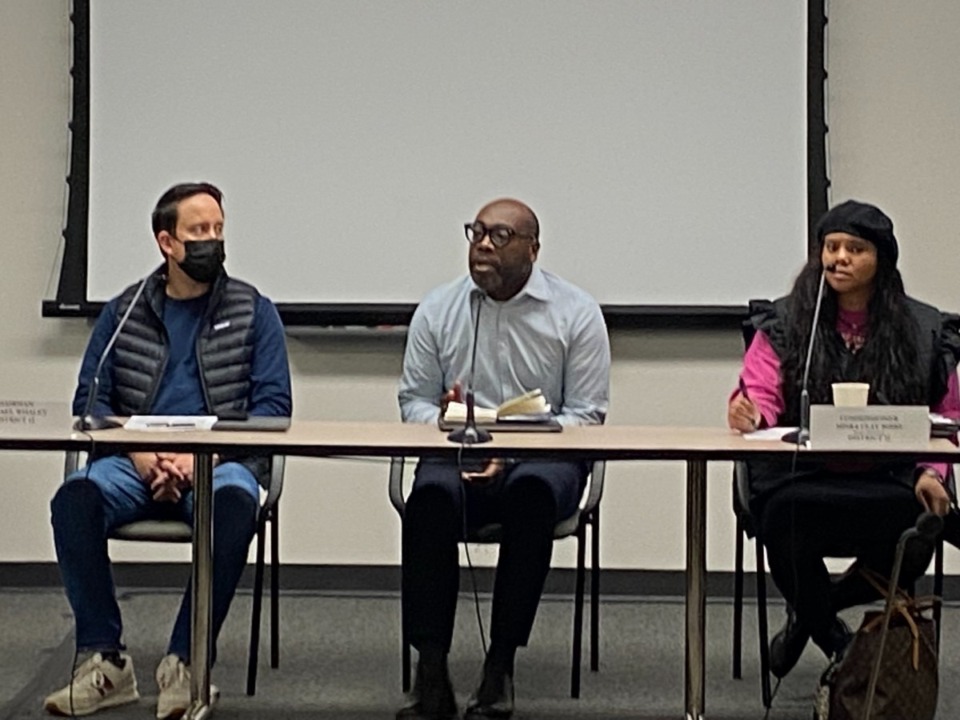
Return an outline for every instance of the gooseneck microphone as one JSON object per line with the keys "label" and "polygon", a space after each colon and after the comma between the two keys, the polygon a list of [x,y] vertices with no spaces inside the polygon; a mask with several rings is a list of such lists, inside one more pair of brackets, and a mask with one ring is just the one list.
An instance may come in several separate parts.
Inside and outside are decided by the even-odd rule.
{"label": "gooseneck microphone", "polygon": [[944,522],[943,518],[931,512],[924,512],[917,519],[914,526],[903,531],[897,543],[893,567],[891,571],[884,611],[880,637],[869,681],[863,716],[864,720],[870,720],[887,635],[898,592],[899,578],[907,543],[914,540],[921,539],[929,545],[933,544],[942,530]]}
{"label": "gooseneck microphone", "polygon": [[140,297],[151,275],[147,275],[140,283],[133,298],[122,316],[104,349],[101,353],[88,389],[88,395],[85,406],[84,412],[74,425],[74,429],[82,431],[99,430],[114,427],[120,427],[122,423],[107,417],[93,415],[93,409],[99,394],[101,373],[104,365],[133,309]]}
{"label": "gooseneck microphone", "polygon": [[492,438],[490,432],[477,426],[475,416],[475,395],[474,390],[475,368],[478,340],[479,323],[481,310],[486,294],[481,291],[478,296],[473,332],[470,368],[464,400],[466,409],[466,415],[464,427],[451,431],[446,438],[450,441],[466,445],[488,443]]}
{"label": "gooseneck microphone", "polygon": [[800,425],[797,437],[797,444],[806,444],[810,438],[810,417],[809,376],[817,329],[823,300],[826,274],[835,270],[836,264],[824,266],[820,276],[818,291],[811,327],[811,331],[806,355],[802,380],[800,399]]}

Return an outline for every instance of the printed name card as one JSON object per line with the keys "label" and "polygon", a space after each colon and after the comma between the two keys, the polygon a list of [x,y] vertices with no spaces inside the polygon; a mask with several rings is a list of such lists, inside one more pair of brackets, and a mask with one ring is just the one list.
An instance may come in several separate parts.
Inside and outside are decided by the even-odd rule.
{"label": "printed name card", "polygon": [[31,431],[70,428],[73,420],[70,405],[65,402],[52,402],[14,399],[0,399],[0,433],[9,435],[14,434],[30,433]]}
{"label": "printed name card", "polygon": [[811,407],[810,428],[810,448],[818,450],[868,449],[885,450],[913,450],[927,448],[930,435],[929,407],[924,406],[892,406],[880,405],[860,407],[836,407],[832,405],[815,405]]}

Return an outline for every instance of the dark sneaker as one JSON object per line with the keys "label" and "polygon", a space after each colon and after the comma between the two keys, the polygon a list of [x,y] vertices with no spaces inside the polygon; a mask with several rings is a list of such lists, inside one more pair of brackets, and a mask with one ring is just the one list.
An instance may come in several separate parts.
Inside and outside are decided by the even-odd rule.
{"label": "dark sneaker", "polygon": [[457,717],[458,711],[454,694],[447,667],[445,663],[439,667],[426,667],[422,662],[418,664],[414,686],[407,699],[407,703],[396,713],[397,720],[411,719],[430,720],[453,720]]}
{"label": "dark sneaker", "polygon": [[816,642],[827,658],[839,662],[842,658],[853,637],[853,633],[849,627],[843,620],[838,617],[834,620],[827,637],[823,643]]}
{"label": "dark sneaker", "polygon": [[778,679],[782,679],[794,668],[802,654],[810,637],[809,632],[801,626],[792,610],[788,610],[787,620],[784,626],[771,640],[769,649],[771,673]]}
{"label": "dark sneaker", "polygon": [[514,710],[514,686],[512,677],[508,673],[485,672],[480,685],[476,692],[470,697],[463,720],[481,720],[485,718],[492,718],[503,719],[510,718]]}

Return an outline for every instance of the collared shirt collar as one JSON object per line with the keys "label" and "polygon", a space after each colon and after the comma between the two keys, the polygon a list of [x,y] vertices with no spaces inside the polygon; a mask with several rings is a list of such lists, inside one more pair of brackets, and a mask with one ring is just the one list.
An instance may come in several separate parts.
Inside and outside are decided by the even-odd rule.
{"label": "collared shirt collar", "polygon": [[[550,290],[543,272],[534,264],[527,282],[524,286],[515,296],[504,302],[510,302],[523,296],[529,296],[537,300],[547,302],[550,298]],[[482,294],[483,290],[471,279],[470,280],[473,290]]]}

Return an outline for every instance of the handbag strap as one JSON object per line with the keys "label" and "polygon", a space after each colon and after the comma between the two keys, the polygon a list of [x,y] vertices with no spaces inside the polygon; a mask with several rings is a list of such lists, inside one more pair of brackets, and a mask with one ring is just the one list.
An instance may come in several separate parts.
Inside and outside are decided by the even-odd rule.
{"label": "handbag strap", "polygon": [[[893,602],[893,610],[897,612],[902,616],[909,628],[913,639],[911,644],[912,654],[912,664],[914,671],[919,671],[920,632],[911,610],[913,609],[898,599]],[[883,621],[883,615],[877,615],[862,627],[862,631],[866,633],[871,632],[877,628]]]}
{"label": "handbag strap", "polygon": [[[919,653],[921,636],[916,621],[922,611],[933,607],[940,599],[935,596],[926,596],[918,598],[913,598],[905,591],[898,587],[895,592],[895,596],[892,602],[892,609],[902,617],[910,629],[912,637],[912,664],[914,671],[919,671]],[[883,577],[869,568],[860,568],[860,572],[870,585],[874,587],[883,598],[887,598],[889,589],[882,584]],[[862,632],[872,632],[883,622],[883,614],[874,617],[862,627]]]}

